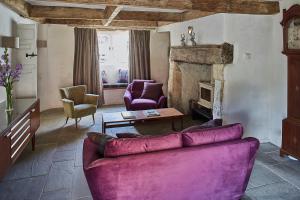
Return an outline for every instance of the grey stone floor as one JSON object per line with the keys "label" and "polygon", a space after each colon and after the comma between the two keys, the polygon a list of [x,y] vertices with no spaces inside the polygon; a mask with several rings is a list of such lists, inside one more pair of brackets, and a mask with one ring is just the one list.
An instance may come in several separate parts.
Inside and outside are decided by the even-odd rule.
{"label": "grey stone floor", "polygon": [[[82,169],[82,144],[87,132],[92,131],[100,132],[101,128],[101,112],[111,112],[124,110],[124,107],[107,107],[98,110],[96,117],[96,124],[93,126],[91,117],[85,117],[79,123],[78,129],[75,128],[74,121],[69,121],[68,125],[64,125],[64,119],[62,110],[54,110],[43,112],[41,116],[41,125],[38,131],[36,141],[36,151],[32,152],[28,146],[6,176],[0,183],[0,199],[7,200],[88,200],[92,199]],[[279,157],[278,147],[268,143],[261,145],[252,175],[248,185],[247,191],[244,200],[254,200],[258,199],[267,200],[279,200],[283,199],[292,200],[300,200],[300,162],[284,158]],[[159,134],[171,131],[170,123],[164,122],[160,123],[156,122],[152,122],[132,127],[127,127],[115,129],[108,129],[107,133],[113,135],[118,132],[131,132],[145,134]],[[201,122],[187,118],[184,122],[185,127]]]}

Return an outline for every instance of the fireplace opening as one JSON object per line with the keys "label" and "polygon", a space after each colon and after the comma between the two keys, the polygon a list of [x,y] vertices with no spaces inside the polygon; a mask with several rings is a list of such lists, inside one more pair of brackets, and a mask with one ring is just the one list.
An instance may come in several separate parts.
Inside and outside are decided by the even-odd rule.
{"label": "fireplace opening", "polygon": [[214,90],[214,85],[209,83],[210,82],[199,82],[199,99],[198,104],[201,106],[211,109],[213,108]]}

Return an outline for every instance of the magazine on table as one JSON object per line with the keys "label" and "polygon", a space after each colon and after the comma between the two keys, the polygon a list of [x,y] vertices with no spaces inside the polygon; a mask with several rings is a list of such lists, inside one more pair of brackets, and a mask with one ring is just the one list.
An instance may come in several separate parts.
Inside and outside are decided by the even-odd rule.
{"label": "magazine on table", "polygon": [[160,113],[156,110],[151,109],[153,110],[146,110],[144,111],[144,115],[148,117],[160,116]]}
{"label": "magazine on table", "polygon": [[121,113],[121,114],[124,120],[125,119],[135,119],[136,117],[133,112],[128,111],[124,111],[122,112]]}

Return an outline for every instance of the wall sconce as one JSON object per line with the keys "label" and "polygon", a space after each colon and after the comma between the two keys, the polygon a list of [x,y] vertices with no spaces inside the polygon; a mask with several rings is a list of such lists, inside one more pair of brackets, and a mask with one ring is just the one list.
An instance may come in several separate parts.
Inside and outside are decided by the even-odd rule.
{"label": "wall sconce", "polygon": [[194,27],[190,26],[188,28],[188,33],[190,36],[190,41],[191,41],[193,46],[196,46],[195,37],[195,31],[194,33],[193,28]]}

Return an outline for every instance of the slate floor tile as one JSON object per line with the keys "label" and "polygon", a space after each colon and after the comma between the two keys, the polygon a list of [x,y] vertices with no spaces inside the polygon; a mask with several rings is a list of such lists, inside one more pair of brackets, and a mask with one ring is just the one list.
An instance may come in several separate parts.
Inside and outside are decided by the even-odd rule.
{"label": "slate floor tile", "polygon": [[279,182],[283,182],[283,179],[282,179],[278,176],[262,165],[258,164],[255,164],[251,175],[250,178],[249,182],[253,187],[257,187],[265,185]]}
{"label": "slate floor tile", "polygon": [[290,184],[286,182],[278,182],[280,183],[276,183],[263,186],[246,191],[246,195],[245,195],[248,199],[255,200],[299,200],[300,198],[300,192],[297,188]]}
{"label": "slate floor tile", "polygon": [[280,147],[275,146],[274,144],[268,143],[261,143],[259,149],[260,152],[264,152],[265,153],[275,151],[277,150],[278,152],[279,148]]}
{"label": "slate floor tile", "polygon": [[62,161],[74,160],[75,158],[75,152],[74,150],[70,150],[68,151],[56,151],[53,157],[53,162]]}
{"label": "slate floor tile", "polygon": [[284,178],[284,180],[289,181],[287,182],[291,183],[299,188],[300,188],[300,168],[295,168],[285,164],[286,163],[280,163],[282,164],[268,166],[268,167],[271,171],[279,176]]}
{"label": "slate floor tile", "polygon": [[256,162],[259,163],[266,165],[274,165],[279,164],[279,161],[278,161],[274,159],[266,153],[264,153],[259,151],[258,153],[257,151],[256,158]]}
{"label": "slate floor tile", "polygon": [[278,162],[285,162],[291,160],[288,156],[284,156],[284,157],[279,156],[279,150],[275,150],[277,151],[274,151],[266,153],[267,156]]}
{"label": "slate floor tile", "polygon": [[0,183],[0,199],[3,200],[38,200],[40,197],[42,193],[46,180],[46,176],[36,176],[38,177],[33,177],[24,179],[9,181],[5,181]]}
{"label": "slate floor tile", "polygon": [[76,149],[75,162],[75,167],[81,166],[83,165],[82,162],[82,158],[83,144],[83,140],[81,140],[77,145]]}
{"label": "slate floor tile", "polygon": [[91,195],[86,179],[84,174],[83,169],[82,167],[76,167],[75,170],[73,182],[72,193],[72,199],[80,199],[86,197],[90,197]]}
{"label": "slate floor tile", "polygon": [[71,194],[70,190],[66,189],[68,190],[59,190],[48,192],[43,193],[40,200],[71,200]]}
{"label": "slate floor tile", "polygon": [[52,158],[54,154],[56,148],[56,144],[46,144],[44,145],[38,145],[37,144],[36,149],[33,154],[34,154],[33,162],[32,167],[32,176],[45,175],[49,173],[50,168],[52,164]]}
{"label": "slate floor tile", "polygon": [[70,189],[72,186],[72,181],[74,173],[74,165],[73,161],[64,161],[62,162],[54,162],[49,173],[44,191],[46,192],[50,191],[66,189]]}

